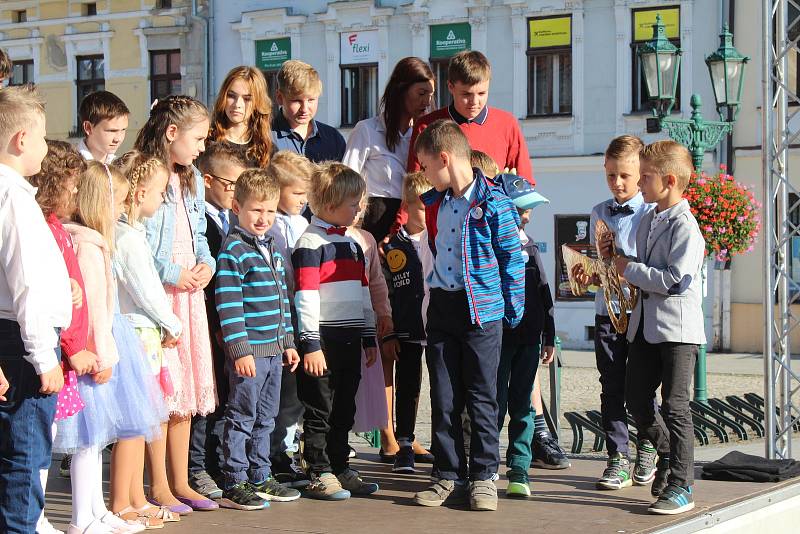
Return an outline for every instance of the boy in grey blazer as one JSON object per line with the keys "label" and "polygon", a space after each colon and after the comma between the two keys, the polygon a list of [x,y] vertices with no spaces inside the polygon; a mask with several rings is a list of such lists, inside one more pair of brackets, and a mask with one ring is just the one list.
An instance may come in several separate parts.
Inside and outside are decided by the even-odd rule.
{"label": "boy in grey blazer", "polygon": [[[640,298],[632,312],[627,335],[630,343],[625,386],[627,405],[635,420],[639,435],[647,437],[656,447],[659,456],[658,469],[650,492],[659,499],[648,508],[649,512],[659,514],[677,514],[693,509],[693,427],[689,404],[689,396],[693,370],[699,345],[705,342],[701,304],[701,272],[704,256],[705,242],[687,201],[681,197],[688,184],[693,168],[691,157],[686,147],[672,141],[659,141],[645,147],[640,156],[640,187],[645,200],[656,204],[656,209],[643,216],[636,235],[637,255],[635,259],[617,258],[616,267],[626,280],[641,290]],[[662,400],[661,413],[653,408],[656,391],[660,385]]]}

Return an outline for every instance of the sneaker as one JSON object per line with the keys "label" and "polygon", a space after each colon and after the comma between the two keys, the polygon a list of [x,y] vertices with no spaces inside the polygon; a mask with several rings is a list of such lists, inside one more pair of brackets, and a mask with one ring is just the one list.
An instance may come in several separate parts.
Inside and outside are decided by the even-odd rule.
{"label": "sneaker", "polygon": [[349,446],[348,458],[351,459],[355,458],[357,457],[357,453],[355,449],[351,446]]}
{"label": "sneaker", "polygon": [[347,490],[353,495],[368,495],[376,492],[379,488],[378,483],[368,483],[363,481],[360,477],[358,471],[348,468],[340,474],[337,477],[343,488]]}
{"label": "sneaker", "polygon": [[305,489],[305,496],[316,499],[321,500],[339,501],[348,499],[351,495],[350,491],[343,488],[338,478],[331,473],[323,473],[317,476],[312,475],[310,483]]}
{"label": "sneaker", "polygon": [[686,488],[672,484],[669,484],[664,490],[656,501],[647,509],[651,514],[672,515],[683,513],[693,509],[695,505],[693,498],[691,487]]}
{"label": "sneaker", "polygon": [[402,473],[415,473],[415,455],[411,446],[400,447],[399,451],[396,455],[392,469],[393,472]]}
{"label": "sneaker", "polygon": [[266,508],[270,505],[268,502],[256,494],[255,488],[248,482],[241,482],[228,489],[224,490],[220,503],[221,507],[243,510],[258,510]]}
{"label": "sneaker", "polygon": [[273,476],[261,483],[255,484],[251,483],[257,495],[267,501],[288,502],[299,499],[301,495],[297,489],[287,487],[279,483]]}
{"label": "sneaker", "polygon": [[37,523],[35,532],[38,534],[64,534],[64,531],[59,530],[54,527],[49,521],[46,517],[42,516]]}
{"label": "sneaker", "polygon": [[71,462],[71,455],[64,455],[61,461],[59,468],[59,474],[63,477],[70,478]]}
{"label": "sneaker", "polygon": [[191,489],[209,499],[215,500],[222,497],[223,492],[209,474],[204,470],[194,472],[189,474],[189,485]]}
{"label": "sneaker", "polygon": [[509,482],[506,491],[506,496],[512,498],[520,498],[525,499],[531,497],[531,488],[526,474],[522,474],[517,471],[510,470],[507,474]]}
{"label": "sneaker", "polygon": [[308,476],[299,465],[297,460],[294,456],[290,458],[284,454],[281,454],[277,462],[273,462],[272,468],[273,470],[273,477],[281,484],[287,487],[301,489],[309,485],[310,481]]}
{"label": "sneaker", "polygon": [[480,481],[472,481],[470,484],[470,509],[474,511],[496,511],[498,502],[496,485],[490,480],[482,480]]}
{"label": "sneaker", "polygon": [[651,495],[658,498],[667,486],[669,474],[670,474],[669,461],[669,457],[659,458],[656,466],[656,470],[651,487]]}
{"label": "sneaker", "polygon": [[419,505],[429,507],[437,507],[446,502],[449,504],[462,504],[467,501],[467,497],[466,484],[460,484],[453,480],[439,479],[433,481],[431,485],[426,489],[415,494],[414,498],[414,502]]}
{"label": "sneaker", "polygon": [[555,470],[566,469],[572,467],[565,452],[549,432],[539,432],[534,435],[532,442],[533,461],[531,467]]}
{"label": "sneaker", "polygon": [[657,454],[656,450],[650,442],[646,440],[642,440],[637,448],[637,456],[633,472],[633,482],[638,485],[645,485],[650,483],[654,479],[656,471],[656,464]]}
{"label": "sneaker", "polygon": [[607,463],[607,467],[604,471],[602,477],[598,480],[596,484],[599,489],[603,489],[616,490],[631,486],[632,482],[630,474],[631,467],[628,459],[619,453],[609,458]]}

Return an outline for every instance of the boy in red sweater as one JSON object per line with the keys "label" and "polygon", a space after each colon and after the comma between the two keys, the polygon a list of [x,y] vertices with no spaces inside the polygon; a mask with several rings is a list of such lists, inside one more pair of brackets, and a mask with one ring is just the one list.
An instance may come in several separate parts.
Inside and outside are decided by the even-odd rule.
{"label": "boy in red sweater", "polygon": [[514,116],[507,112],[487,105],[491,75],[491,67],[485,55],[477,51],[463,51],[452,57],[449,64],[447,88],[453,98],[450,106],[435,111],[421,118],[414,126],[409,154],[408,172],[420,171],[420,165],[413,147],[419,134],[430,124],[439,119],[450,119],[456,122],[466,136],[471,148],[488,154],[501,168],[516,169],[518,174],[535,186],[531,163],[525,139]]}

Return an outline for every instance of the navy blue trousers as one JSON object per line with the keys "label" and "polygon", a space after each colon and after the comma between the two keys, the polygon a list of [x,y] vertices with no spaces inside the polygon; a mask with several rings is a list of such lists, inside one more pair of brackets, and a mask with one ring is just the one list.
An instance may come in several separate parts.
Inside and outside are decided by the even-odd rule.
{"label": "navy blue trousers", "polygon": [[608,316],[595,315],[595,352],[597,368],[600,374],[601,392],[600,398],[603,429],[606,435],[607,449],[608,455],[612,456],[619,452],[625,457],[629,456],[629,438],[625,400],[625,389],[626,369],[629,347],[625,334],[618,334],[614,328]]}
{"label": "navy blue trousers", "polygon": [[[434,288],[430,293],[430,301],[428,311],[426,357],[430,380],[432,432],[432,452],[435,458],[432,474],[434,478],[453,480],[489,480],[498,471],[500,459],[499,448],[498,409],[496,387],[502,337],[502,320],[483,323],[480,327],[472,324],[465,291],[450,292]],[[471,440],[469,462],[465,452],[461,415],[465,406],[471,422]]]}

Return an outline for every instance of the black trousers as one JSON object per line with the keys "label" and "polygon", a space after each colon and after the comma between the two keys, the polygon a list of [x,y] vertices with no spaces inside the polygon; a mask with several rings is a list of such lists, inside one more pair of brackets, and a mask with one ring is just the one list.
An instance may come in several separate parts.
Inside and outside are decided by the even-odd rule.
{"label": "black trousers", "polygon": [[601,391],[600,397],[601,405],[602,423],[606,436],[608,455],[612,456],[619,452],[627,458],[629,455],[629,439],[625,400],[626,363],[628,358],[629,345],[625,335],[617,333],[608,316],[595,315],[595,332],[594,336],[596,363],[600,375]]}
{"label": "black trousers", "polygon": [[324,327],[321,331],[322,345],[326,361],[327,369],[321,377],[313,377],[298,369],[298,391],[299,397],[305,408],[304,417],[304,458],[308,465],[311,474],[318,475],[324,472],[339,474],[347,468],[349,451],[348,434],[353,425],[356,405],[355,400],[361,376],[361,342],[360,331],[355,329],[338,329],[328,333]]}
{"label": "black trousers", "polygon": [[[651,344],[645,341],[641,326],[629,350],[626,380],[626,396],[628,408],[635,420],[639,436],[647,437],[655,446],[660,457],[669,456],[670,471],[669,483],[687,487],[692,486],[694,479],[693,453],[694,441],[693,423],[689,405],[689,397],[695,363],[699,346],[694,344],[672,343]],[[656,391],[661,386],[662,404],[660,414],[654,404]]]}
{"label": "black trousers", "polygon": [[418,403],[421,385],[422,355],[424,347],[419,343],[401,342],[399,358],[396,364],[395,385],[395,418],[396,426],[395,435],[398,440],[406,440],[413,442],[415,438],[414,433]]}
{"label": "black trousers", "polygon": [[[450,292],[439,289],[431,289],[428,312],[426,357],[430,380],[432,435],[432,452],[435,458],[432,474],[434,478],[453,480],[488,480],[498,471],[500,458],[499,449],[498,409],[496,386],[502,336],[502,320],[487,322],[479,326],[472,324],[465,291]],[[465,405],[471,421],[471,442],[469,463],[465,451],[461,418]]]}
{"label": "black trousers", "polygon": [[366,210],[362,224],[362,228],[372,234],[378,244],[388,235],[395,220],[401,205],[401,200],[393,198],[373,197],[369,197]]}
{"label": "black trousers", "polygon": [[214,412],[204,416],[196,415],[192,417],[189,450],[189,472],[194,473],[205,470],[213,477],[221,477],[223,453],[222,442],[224,427],[224,417],[229,389],[229,381],[225,363],[224,351],[212,338],[212,351],[213,365],[219,403]]}

